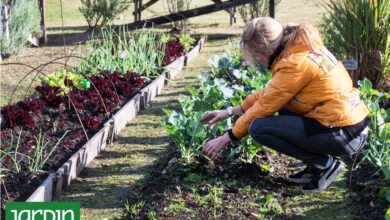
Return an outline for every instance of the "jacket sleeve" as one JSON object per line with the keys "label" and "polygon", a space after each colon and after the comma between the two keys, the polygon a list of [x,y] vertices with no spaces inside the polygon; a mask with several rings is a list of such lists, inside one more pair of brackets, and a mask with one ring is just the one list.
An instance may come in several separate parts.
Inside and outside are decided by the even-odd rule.
{"label": "jacket sleeve", "polygon": [[[279,110],[285,105],[305,86],[311,81],[313,75],[299,68],[304,65],[297,66],[299,65],[292,63],[284,63],[282,66],[276,69],[272,80],[266,88],[257,93],[255,93],[247,97],[242,104],[243,109],[247,111],[240,117],[232,129],[233,133],[236,138],[240,139],[247,135],[250,124],[255,118],[261,118],[272,115]],[[248,107],[248,109],[244,108]]]}
{"label": "jacket sleeve", "polygon": [[252,94],[246,97],[242,103],[241,102],[241,107],[244,112],[245,112],[251,107],[252,107],[260,95],[260,97],[261,97],[264,91],[265,90],[259,90],[261,91]]}

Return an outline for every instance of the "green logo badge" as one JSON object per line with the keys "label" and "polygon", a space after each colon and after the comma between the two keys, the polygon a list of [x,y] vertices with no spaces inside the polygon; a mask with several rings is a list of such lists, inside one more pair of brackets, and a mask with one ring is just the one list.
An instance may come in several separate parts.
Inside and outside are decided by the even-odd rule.
{"label": "green logo badge", "polygon": [[6,220],[80,220],[80,202],[8,202],[5,207],[6,211]]}

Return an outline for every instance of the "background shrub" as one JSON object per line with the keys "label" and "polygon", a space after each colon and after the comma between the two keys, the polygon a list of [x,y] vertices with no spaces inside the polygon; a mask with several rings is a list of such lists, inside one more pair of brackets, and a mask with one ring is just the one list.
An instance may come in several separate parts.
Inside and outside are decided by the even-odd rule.
{"label": "background shrub", "polygon": [[114,20],[118,15],[126,10],[129,6],[132,1],[126,0],[81,0],[82,5],[79,9],[85,18],[90,28],[94,29],[98,27],[103,27]]}
{"label": "background shrub", "polygon": [[358,60],[358,70],[351,75],[355,83],[360,80],[366,77],[372,82],[374,87],[377,88],[381,80],[385,74],[389,74],[389,68],[390,62],[389,58],[390,48],[389,38],[390,22],[390,0],[331,0],[326,4],[328,13],[323,20],[323,26],[325,42],[330,48],[330,49],[338,54],[339,59],[352,58]]}
{"label": "background shrub", "polygon": [[8,39],[3,31],[0,31],[0,47],[1,55],[5,56],[18,53],[21,50],[26,47],[28,38],[31,34],[36,37],[40,37],[42,33],[41,26],[40,27],[41,20],[40,9],[39,11],[38,1],[34,0],[11,0],[6,4],[11,6],[9,22],[9,30],[10,36]]}

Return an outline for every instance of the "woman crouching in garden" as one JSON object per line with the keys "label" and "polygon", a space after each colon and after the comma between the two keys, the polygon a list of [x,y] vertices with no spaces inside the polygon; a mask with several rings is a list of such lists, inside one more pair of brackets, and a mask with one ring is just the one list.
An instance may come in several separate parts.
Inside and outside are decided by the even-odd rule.
{"label": "woman crouching in garden", "polygon": [[230,107],[225,110],[213,111],[202,118],[212,125],[233,115],[241,115],[231,130],[221,136],[206,142],[205,153],[213,159],[226,147],[233,141],[238,141],[249,133],[257,142],[282,153],[300,160],[306,164],[306,168],[300,172],[289,176],[288,181],[305,184],[302,189],[303,194],[323,191],[334,181],[345,164],[336,157],[347,155],[354,155],[364,144],[368,135],[368,109],[359,97],[359,90],[353,87],[352,80],[343,66],[324,46],[317,30],[311,24],[291,25],[283,26],[276,20],[266,17],[259,17],[247,23],[240,43],[242,51],[246,60],[267,65],[272,72],[272,79],[266,88],[248,96],[239,106]]}

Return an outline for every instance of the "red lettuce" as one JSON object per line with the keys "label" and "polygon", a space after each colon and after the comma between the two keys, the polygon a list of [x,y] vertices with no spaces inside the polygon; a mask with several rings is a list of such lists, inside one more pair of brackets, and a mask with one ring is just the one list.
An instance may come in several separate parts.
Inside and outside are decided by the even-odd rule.
{"label": "red lettuce", "polygon": [[88,129],[94,129],[98,127],[100,125],[101,121],[99,118],[100,117],[94,116],[88,116],[82,119],[82,121],[83,125]]}
{"label": "red lettuce", "polygon": [[12,106],[7,106],[2,109],[1,112],[3,117],[2,128],[13,128],[17,126],[23,126],[33,128],[35,124],[35,123],[30,114],[24,109],[18,105],[10,105]]}
{"label": "red lettuce", "polygon": [[183,45],[181,44],[179,39],[174,39],[169,41],[168,41],[166,45],[164,58],[163,59],[163,65],[167,65],[171,63],[177,59],[185,54]]}
{"label": "red lettuce", "polygon": [[41,95],[41,99],[45,101],[49,107],[50,106],[56,108],[60,107],[64,100],[64,96],[60,95],[61,91],[61,88],[57,87],[53,87],[48,85],[49,84],[43,84],[41,85],[36,87],[36,91],[38,91]]}
{"label": "red lettuce", "polygon": [[24,110],[34,112],[32,113],[37,113],[41,112],[41,111],[46,105],[46,103],[40,99],[38,98],[29,98],[24,101],[25,102],[20,102],[18,103]]}

